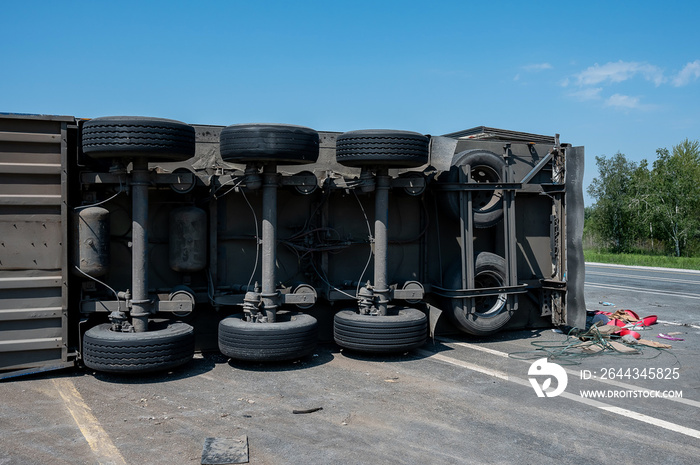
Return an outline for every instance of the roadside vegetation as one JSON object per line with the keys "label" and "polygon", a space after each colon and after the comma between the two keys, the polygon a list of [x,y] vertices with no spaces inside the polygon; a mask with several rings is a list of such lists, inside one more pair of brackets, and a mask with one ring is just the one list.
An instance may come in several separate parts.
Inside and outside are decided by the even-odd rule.
{"label": "roadside vegetation", "polygon": [[606,263],[636,266],[643,266],[700,270],[700,257],[677,257],[665,255],[631,254],[633,253],[619,253],[601,252],[590,250],[584,250],[585,262]]}
{"label": "roadside vegetation", "polygon": [[609,263],[696,269],[700,269],[700,142],[686,139],[669,150],[664,148],[656,150],[656,159],[650,164],[646,159],[638,163],[628,160],[624,154],[618,153],[611,157],[596,157],[598,175],[588,188],[588,192],[595,201],[595,205],[585,208],[584,245],[586,260]]}

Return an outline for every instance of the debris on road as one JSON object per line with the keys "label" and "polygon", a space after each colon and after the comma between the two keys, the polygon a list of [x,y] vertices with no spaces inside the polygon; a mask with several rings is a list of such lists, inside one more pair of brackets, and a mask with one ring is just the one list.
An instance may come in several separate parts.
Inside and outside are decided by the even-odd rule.
{"label": "debris on road", "polygon": [[206,438],[203,448],[201,460],[201,465],[211,465],[232,464],[249,463],[248,437],[244,435],[237,438]]}
{"label": "debris on road", "polygon": [[672,341],[685,341],[683,340],[685,339],[676,337],[661,333],[660,333],[656,336],[659,338],[660,338]]}
{"label": "debris on road", "polygon": [[291,412],[294,414],[306,414],[313,413],[324,409],[321,407],[314,407],[316,408],[302,409],[295,409]]}
{"label": "debris on road", "polygon": [[655,341],[641,339],[636,342],[639,344],[644,345],[649,347],[658,348],[669,349],[673,347],[671,345],[662,343]]}
{"label": "debris on road", "polygon": [[640,351],[635,348],[631,347],[628,345],[618,342],[614,341],[610,340],[612,341],[608,341],[608,343],[611,347],[613,349],[617,352],[625,354],[640,353]]}

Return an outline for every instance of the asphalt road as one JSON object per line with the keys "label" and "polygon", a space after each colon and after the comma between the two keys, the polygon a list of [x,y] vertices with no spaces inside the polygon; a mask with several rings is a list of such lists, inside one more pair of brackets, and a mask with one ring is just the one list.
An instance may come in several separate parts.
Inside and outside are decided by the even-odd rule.
{"label": "asphalt road", "polygon": [[[631,308],[642,314],[657,314],[662,322],[643,332],[644,338],[658,340],[658,332],[676,332],[684,341],[671,342],[672,350],[646,349],[632,356],[609,352],[586,357],[554,357],[566,374],[567,388],[557,397],[537,397],[531,378],[541,387],[546,379],[529,372],[534,361],[571,343],[564,335],[547,330],[510,331],[487,339],[440,338],[416,352],[388,357],[368,357],[340,351],[333,345],[320,346],[314,356],[292,364],[266,365],[230,362],[218,354],[198,355],[187,367],[168,373],[144,377],[113,376],[77,369],[0,383],[0,464],[57,464],[96,463],[199,464],[205,438],[247,437],[252,464],[447,464],[470,463],[587,464],[604,463],[697,464],[700,451],[700,333],[697,292],[691,281],[700,280],[700,274],[642,270],[588,265],[586,294],[590,308]],[[591,399],[582,397],[582,391],[598,391],[613,397]],[[649,394],[658,392],[682,392],[682,397],[664,398]],[[309,414],[294,414],[292,410],[320,408]],[[603,307],[599,301],[613,302],[617,307]]]}
{"label": "asphalt road", "polygon": [[[670,322],[700,325],[700,271],[678,270],[658,268],[633,267],[614,265],[586,263],[585,293],[587,308],[608,311],[618,308],[628,308],[634,310],[642,316],[657,314],[661,320]],[[615,307],[602,305],[600,302],[614,303]]]}

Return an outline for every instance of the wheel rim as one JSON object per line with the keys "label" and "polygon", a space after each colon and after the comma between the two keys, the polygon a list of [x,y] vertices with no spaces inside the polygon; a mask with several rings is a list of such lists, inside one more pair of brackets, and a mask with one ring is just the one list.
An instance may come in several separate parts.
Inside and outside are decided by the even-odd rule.
{"label": "wheel rim", "polygon": [[[472,193],[472,198],[473,210],[478,211],[487,211],[498,205],[500,203],[502,196],[502,190],[484,191],[480,190]],[[496,183],[500,181],[500,175],[497,171],[490,167],[485,165],[480,165],[471,168],[471,172],[470,176],[472,180],[478,183]]]}
{"label": "wheel rim", "polygon": [[[505,305],[506,299],[506,294],[500,294],[493,296],[485,296],[475,298],[475,312],[480,317],[493,317],[501,313]],[[475,289],[486,288],[503,287],[503,278],[498,274],[490,271],[486,271],[475,276]]]}

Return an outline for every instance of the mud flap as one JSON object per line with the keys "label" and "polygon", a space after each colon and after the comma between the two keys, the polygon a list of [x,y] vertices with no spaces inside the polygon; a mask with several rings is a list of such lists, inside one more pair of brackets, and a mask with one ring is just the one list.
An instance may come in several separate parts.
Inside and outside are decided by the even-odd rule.
{"label": "mud flap", "polygon": [[585,328],[586,308],[584,293],[585,267],[582,238],[584,220],[583,185],[584,163],[584,147],[567,148],[566,169],[566,233],[567,267],[566,271],[567,291],[567,326]]}
{"label": "mud flap", "polygon": [[435,335],[435,330],[439,319],[443,312],[440,308],[429,304],[425,304],[428,310],[429,334],[429,338],[434,339]]}

